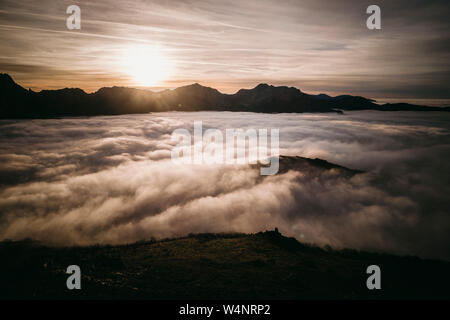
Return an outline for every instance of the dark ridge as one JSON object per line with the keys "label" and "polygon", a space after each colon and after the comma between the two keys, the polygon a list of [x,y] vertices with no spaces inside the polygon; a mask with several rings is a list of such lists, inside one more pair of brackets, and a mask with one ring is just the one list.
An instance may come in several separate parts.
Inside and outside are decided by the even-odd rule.
{"label": "dark ridge", "polygon": [[403,103],[378,105],[374,100],[356,96],[344,95],[333,97],[324,94],[316,95],[309,95],[296,88],[283,86],[278,87],[263,83],[252,89],[242,89],[234,94],[223,94],[213,88],[203,86],[198,83],[160,92],[121,87],[101,88],[97,92],[89,94],[80,89],[72,88],[34,92],[23,88],[19,85],[7,74],[0,74],[0,118],[47,118],[67,116],[81,116],[112,115],[166,111],[240,111],[270,113],[334,112],[342,113],[342,110],[414,111],[450,111],[450,107],[444,108],[420,106]]}
{"label": "dark ridge", "polygon": [[[131,244],[81,247],[48,247],[33,241],[0,241],[0,282],[2,286],[0,298],[5,299],[205,299],[450,299],[450,273],[450,263],[445,261],[420,259],[416,257],[404,256],[347,249],[337,250],[328,247],[322,248],[284,236],[277,229],[255,234],[199,234],[173,239],[142,241]],[[366,268],[374,264],[380,266],[382,273],[382,290],[368,290],[366,286]],[[82,290],[66,290],[67,266],[74,264],[80,266]]]}
{"label": "dark ridge", "polygon": [[315,96],[317,97],[316,98],[320,99],[324,99],[328,100],[333,98],[332,97],[326,94],[319,94]]}
{"label": "dark ridge", "polygon": [[[290,170],[299,171],[306,171],[313,174],[317,174],[325,171],[334,170],[346,176],[352,176],[357,174],[364,173],[364,171],[347,168],[327,161],[322,159],[317,158],[313,159],[304,157],[296,156],[287,156],[279,155],[279,169],[278,173],[284,173]],[[266,166],[260,163],[254,166],[258,168]]]}

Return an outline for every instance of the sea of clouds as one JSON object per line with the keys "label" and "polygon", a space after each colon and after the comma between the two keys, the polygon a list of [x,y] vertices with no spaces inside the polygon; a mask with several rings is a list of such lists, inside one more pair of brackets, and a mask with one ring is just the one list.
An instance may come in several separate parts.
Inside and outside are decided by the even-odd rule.
{"label": "sea of clouds", "polygon": [[[223,112],[163,113],[101,117],[36,120],[0,120],[0,240],[31,238],[55,245],[117,244],[146,239],[178,236],[203,232],[255,232],[278,228],[284,234],[314,244],[417,255],[424,257],[450,259],[450,161],[450,114],[437,112],[392,112],[358,111],[341,114],[264,114]],[[171,151],[177,143],[170,138],[174,129],[181,128],[192,130],[194,121],[203,121],[204,128],[256,128],[280,128],[280,154],[317,158],[365,172],[352,177],[344,176],[337,171],[309,172],[293,170],[271,176],[261,176],[257,168],[246,165],[182,165],[171,162]]]}

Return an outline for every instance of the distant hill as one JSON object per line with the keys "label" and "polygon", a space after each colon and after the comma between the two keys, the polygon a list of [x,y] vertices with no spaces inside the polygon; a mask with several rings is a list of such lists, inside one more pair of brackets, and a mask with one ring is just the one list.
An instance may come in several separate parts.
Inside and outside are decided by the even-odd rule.
{"label": "distant hill", "polygon": [[[337,250],[312,246],[284,236],[276,231],[268,231],[255,234],[201,234],[173,239],[145,241],[127,245],[78,247],[47,247],[32,241],[0,241],[0,267],[1,299],[200,299],[450,299],[450,266],[449,262],[351,250]],[[69,291],[66,287],[67,267],[74,264],[81,266],[81,290]],[[366,268],[374,264],[381,268],[381,290],[368,290],[366,286]]]}
{"label": "distant hill", "polygon": [[304,157],[296,156],[289,156],[279,155],[279,173],[283,173],[291,170],[303,172],[309,172],[315,175],[324,171],[333,169],[339,172],[341,175],[349,177],[353,176],[357,174],[363,173],[363,171],[347,168],[327,161],[322,159],[317,158],[313,159]]}
{"label": "distant hill", "polygon": [[160,92],[130,88],[118,87],[102,88],[93,93],[87,93],[80,89],[74,88],[68,88],[57,90],[45,90],[38,92],[24,89],[19,85],[7,74],[0,74],[0,118],[43,118],[69,116],[113,115],[167,111],[242,111],[272,113],[287,112],[341,112],[341,110],[420,111],[450,111],[450,107],[445,108],[421,106],[402,103],[378,105],[373,100],[357,96],[344,95],[333,97],[324,94],[316,95],[309,95],[293,87],[280,86],[276,87],[266,84],[260,84],[252,89],[242,89],[234,94],[222,94],[216,89],[194,84]]}

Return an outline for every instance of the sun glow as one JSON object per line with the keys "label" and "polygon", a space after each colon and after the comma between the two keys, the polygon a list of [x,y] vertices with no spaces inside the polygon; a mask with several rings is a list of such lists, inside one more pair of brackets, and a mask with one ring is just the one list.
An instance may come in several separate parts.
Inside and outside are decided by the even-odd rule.
{"label": "sun glow", "polygon": [[125,63],[127,70],[126,72],[130,75],[137,84],[143,86],[154,86],[159,84],[170,76],[173,70],[173,65],[169,58],[165,55],[161,49],[152,47],[134,47],[129,49],[125,53]]}

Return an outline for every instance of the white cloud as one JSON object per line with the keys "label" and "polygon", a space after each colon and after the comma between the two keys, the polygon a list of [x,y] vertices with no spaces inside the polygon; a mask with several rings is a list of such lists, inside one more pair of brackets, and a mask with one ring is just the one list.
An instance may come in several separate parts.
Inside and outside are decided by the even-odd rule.
{"label": "white cloud", "polygon": [[[18,239],[29,237],[55,244],[125,243],[152,237],[169,237],[199,232],[256,232],[277,227],[285,234],[320,245],[370,249],[448,259],[450,190],[445,175],[450,170],[449,117],[443,113],[384,112],[358,111],[344,114],[261,114],[221,112],[169,113],[46,120],[0,121],[0,145],[2,164],[0,168],[0,239]],[[170,133],[176,128],[193,129],[193,120],[202,120],[205,128],[280,128],[280,154],[319,157],[350,168],[367,170],[367,173],[348,178],[337,171],[291,171],[268,177],[261,177],[258,170],[245,165],[178,165],[170,162]]]}

